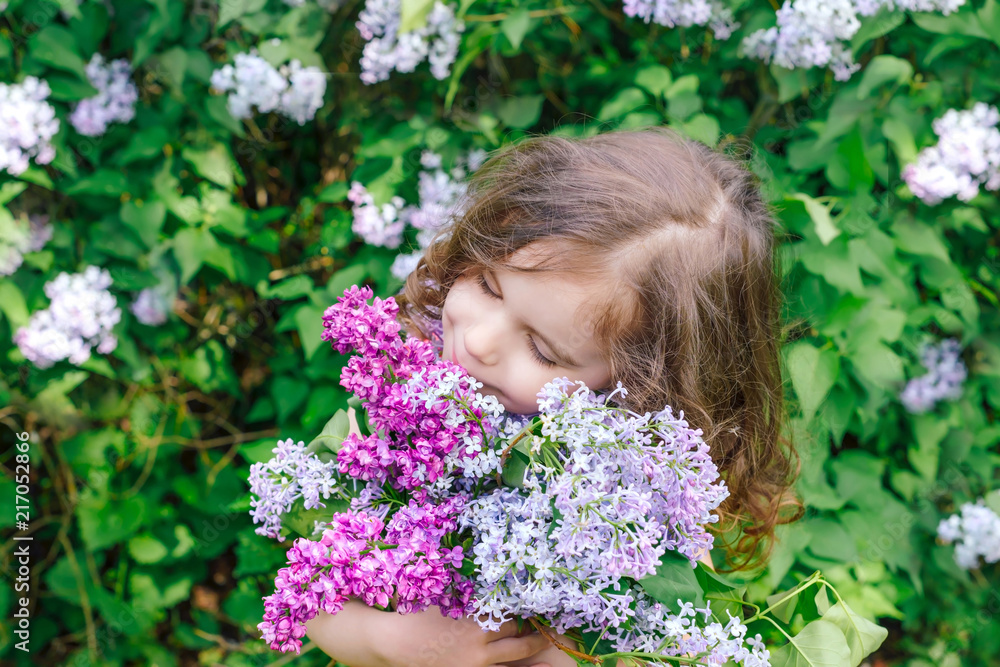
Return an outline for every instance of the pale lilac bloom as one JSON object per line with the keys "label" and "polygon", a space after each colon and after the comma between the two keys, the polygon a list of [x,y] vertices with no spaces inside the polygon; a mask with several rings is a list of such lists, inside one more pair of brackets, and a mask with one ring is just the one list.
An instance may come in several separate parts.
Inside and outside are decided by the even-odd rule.
{"label": "pale lilac bloom", "polygon": [[367,42],[363,50],[361,61],[361,80],[367,85],[388,79],[392,69],[402,73],[412,72],[424,59],[429,62],[432,75],[439,80],[446,78],[457,54],[460,33],[464,31],[464,22],[456,19],[454,7],[437,0],[428,14],[425,26],[399,35],[401,19],[401,0],[367,0],[356,24],[361,35]]}
{"label": "pale lilac bloom", "polygon": [[0,276],[13,274],[22,264],[24,253],[40,251],[52,236],[53,232],[52,225],[48,223],[48,215],[30,215],[27,223],[8,215],[0,215]]}
{"label": "pale lilac bloom", "polygon": [[273,450],[275,457],[266,462],[255,463],[251,466],[250,477],[252,518],[254,522],[264,524],[255,529],[256,534],[277,539],[282,527],[281,516],[289,511],[296,499],[303,498],[305,510],[326,506],[319,498],[328,499],[332,496],[346,497],[343,488],[335,482],[337,465],[335,461],[325,462],[307,451],[303,442],[294,443],[291,438],[279,442]]}
{"label": "pale lilac bloom", "polygon": [[327,75],[317,67],[302,67],[299,60],[292,60],[289,66],[282,66],[282,74],[288,78],[288,87],[282,92],[279,109],[284,114],[302,125],[313,119],[316,113],[322,106],[327,84]]}
{"label": "pale lilac bloom", "polygon": [[897,2],[893,0],[786,0],[777,12],[777,25],[771,28],[758,30],[744,38],[740,49],[748,56],[789,69],[831,66],[838,81],[847,81],[860,67],[853,59],[850,42],[861,26],[860,16],[870,16],[882,9],[918,11],[938,11],[948,14],[964,4],[964,0],[922,0]]}
{"label": "pale lilac bloom", "polygon": [[227,104],[230,113],[236,118],[249,118],[252,114],[252,107],[257,107],[259,112],[266,113],[276,109],[281,103],[281,95],[288,86],[288,82],[277,69],[257,54],[254,49],[249,53],[239,53],[234,56],[234,64],[227,64],[212,73],[211,85],[220,91],[229,93]]}
{"label": "pale lilac bloom", "polygon": [[975,569],[979,567],[980,556],[986,564],[1000,562],[1000,517],[981,500],[977,503],[964,503],[959,514],[954,514],[939,523],[937,531],[940,538],[948,543],[955,542],[954,558],[957,564],[964,569]]}
{"label": "pale lilac bloom", "polygon": [[710,25],[718,39],[727,39],[740,24],[734,21],[733,11],[717,0],[624,0],[624,12],[627,16],[640,18],[647,23],[651,21],[669,28],[677,26],[685,27]]}
{"label": "pale lilac bloom", "polygon": [[112,283],[110,272],[90,265],[83,273],[70,275],[64,272],[45,285],[44,290],[51,302],[48,308],[33,314],[27,326],[19,328],[13,339],[26,358],[40,368],[46,368],[65,358],[77,366],[89,360],[93,347],[101,354],[111,353],[117,345],[117,339],[112,333],[112,327],[120,321],[121,314],[114,297],[107,289]]}
{"label": "pale lilac bloom", "polygon": [[1000,130],[997,126],[1000,121],[1000,114],[996,107],[978,101],[970,110],[950,110],[933,122],[933,128],[939,139],[938,143],[921,151],[916,162],[908,165],[903,170],[902,175],[913,193],[927,204],[935,205],[947,198],[954,196],[963,201],[968,201],[979,194],[980,187],[994,191],[1000,189]]}
{"label": "pale lilac bloom", "polygon": [[46,81],[28,75],[20,84],[0,83],[0,172],[6,171],[14,176],[18,176],[28,168],[31,159],[40,164],[47,164],[55,158],[55,150],[50,141],[59,129],[59,121],[55,116],[55,109],[44,100],[52,93]]}
{"label": "pale lilac bloom", "polygon": [[954,339],[946,339],[938,345],[924,344],[921,349],[921,359],[928,373],[909,381],[900,396],[900,400],[908,411],[915,414],[925,413],[932,409],[938,401],[960,398],[963,390],[962,385],[967,376],[967,369],[960,356],[961,349],[958,341]]}
{"label": "pale lilac bloom", "polygon": [[134,107],[138,99],[138,90],[130,78],[132,69],[130,63],[124,59],[116,59],[107,64],[101,54],[95,53],[85,69],[89,81],[98,91],[97,95],[80,101],[70,116],[70,122],[80,134],[88,136],[101,136],[112,122],[126,123],[132,120],[135,114]]}
{"label": "pale lilac bloom", "polygon": [[172,308],[172,301],[163,289],[151,288],[141,290],[131,305],[130,310],[142,324],[149,326],[158,326],[165,323]]}

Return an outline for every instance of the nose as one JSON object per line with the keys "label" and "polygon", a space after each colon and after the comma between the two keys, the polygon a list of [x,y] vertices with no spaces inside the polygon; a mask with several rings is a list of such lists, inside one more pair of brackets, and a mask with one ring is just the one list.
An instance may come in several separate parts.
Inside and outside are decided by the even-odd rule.
{"label": "nose", "polygon": [[464,346],[468,353],[479,363],[484,366],[494,366],[499,360],[499,356],[503,334],[500,325],[495,319],[491,318],[478,322],[467,329],[464,336]]}

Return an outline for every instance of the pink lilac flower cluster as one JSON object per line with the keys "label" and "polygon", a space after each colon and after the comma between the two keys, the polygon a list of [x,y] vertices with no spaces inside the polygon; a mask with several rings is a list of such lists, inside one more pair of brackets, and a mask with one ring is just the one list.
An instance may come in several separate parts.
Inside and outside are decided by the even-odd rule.
{"label": "pink lilac flower cluster", "polygon": [[104,355],[116,349],[117,339],[112,332],[112,327],[120,321],[121,312],[114,297],[108,290],[112,282],[110,272],[90,265],[83,273],[70,275],[64,272],[43,287],[51,302],[49,307],[33,314],[27,326],[19,328],[13,339],[26,358],[40,368],[46,368],[65,358],[77,366],[90,359],[92,347]]}
{"label": "pink lilac flower cluster", "polygon": [[294,443],[291,439],[279,442],[273,450],[275,457],[266,462],[253,463],[250,470],[251,514],[254,523],[264,524],[254,530],[257,534],[268,537],[278,538],[282,527],[281,516],[289,511],[296,500],[302,497],[305,509],[327,507],[319,498],[328,499],[332,495],[347,497],[335,474],[336,462],[324,463],[317,457],[307,452],[303,442]]}
{"label": "pink lilac flower cluster", "polygon": [[69,121],[80,134],[88,136],[98,136],[103,135],[112,122],[127,123],[135,116],[134,107],[138,99],[138,89],[130,79],[132,70],[130,63],[124,59],[117,59],[106,64],[103,55],[95,53],[85,69],[89,81],[98,91],[97,95],[80,101],[70,116]]}
{"label": "pink lilac flower cluster", "polygon": [[33,76],[27,76],[20,84],[0,83],[0,173],[5,171],[14,176],[18,176],[28,168],[31,159],[40,164],[47,164],[55,158],[55,150],[50,141],[59,129],[59,121],[55,116],[55,109],[45,101],[51,93],[48,83]]}
{"label": "pink lilac flower cluster", "polygon": [[324,313],[322,339],[329,341],[339,353],[356,352],[341,372],[341,385],[365,403],[369,421],[377,430],[366,438],[352,433],[343,443],[337,457],[341,473],[359,479],[387,483],[400,490],[414,490],[417,498],[421,487],[432,484],[446,473],[446,463],[454,450],[458,460],[475,457],[483,448],[489,433],[489,421],[483,419],[487,412],[497,415],[502,411],[495,399],[485,399],[475,392],[481,385],[450,361],[437,359],[430,342],[414,338],[403,341],[396,318],[398,307],[393,299],[375,298],[371,306],[366,301],[373,296],[371,289],[354,286]]}
{"label": "pink lilac flower cluster", "polygon": [[465,616],[474,586],[458,572],[464,556],[462,546],[449,547],[442,544],[444,538],[455,529],[455,516],[462,508],[464,499],[457,496],[442,504],[422,505],[414,501],[397,511],[387,523],[378,517],[352,512],[336,514],[318,542],[300,538],[288,553],[288,566],[277,573],[275,593],[265,598],[264,620],[258,625],[265,641],[275,650],[299,652],[306,629],[304,624],[322,610],[330,614],[337,614],[351,597],[361,598],[367,605],[388,608],[391,601],[400,613],[419,612],[432,605],[439,606],[444,614],[456,619]]}
{"label": "pink lilac flower cluster", "polygon": [[948,543],[955,542],[954,558],[957,564],[964,569],[974,569],[979,567],[979,558],[988,563],[1000,562],[1000,516],[984,503],[984,499],[976,503],[964,503],[959,514],[955,514],[940,522],[937,531],[939,537]]}
{"label": "pink lilac flower cluster", "polygon": [[29,216],[27,221],[17,219],[9,215],[0,215],[0,276],[11,275],[19,268],[23,261],[24,253],[40,251],[51,238],[53,233],[53,227],[48,221],[48,215],[35,215]]}
{"label": "pink lilac flower cluster", "polygon": [[915,195],[929,205],[935,205],[947,198],[954,196],[963,201],[968,201],[978,195],[981,187],[995,191],[1000,189],[1000,112],[993,106],[978,101],[970,110],[950,110],[933,122],[933,128],[939,139],[938,143],[921,151],[915,163],[907,165],[902,172],[903,178]]}
{"label": "pink lilac flower cluster", "polygon": [[900,395],[900,399],[906,409],[913,414],[920,414],[931,410],[938,401],[959,398],[962,393],[962,385],[967,376],[967,369],[960,357],[961,347],[956,339],[947,339],[938,344],[923,344],[921,351],[921,360],[928,372],[924,375],[910,380]]}
{"label": "pink lilac flower cluster", "polygon": [[624,13],[628,16],[641,18],[647,23],[651,21],[670,28],[677,26],[688,27],[699,25],[710,25],[717,39],[727,39],[740,24],[735,22],[732,10],[717,0],[624,0]]}
{"label": "pink lilac flower cluster", "polygon": [[966,0],[786,0],[777,12],[777,26],[759,30],[744,37],[741,48],[746,55],[790,69],[831,66],[838,81],[847,81],[860,67],[853,59],[850,42],[861,26],[860,17],[872,16],[882,9],[929,12],[938,11],[946,15],[964,4]]}
{"label": "pink lilac flower cluster", "polygon": [[360,64],[362,69],[361,80],[365,85],[387,80],[392,70],[404,73],[413,72],[417,66],[426,59],[430,64],[431,74],[440,81],[448,77],[450,67],[456,58],[461,34],[465,28],[464,22],[456,18],[454,5],[435,1],[426,17],[424,25],[400,34],[402,6],[401,0],[367,0],[356,24],[361,35],[367,42],[364,47]]}

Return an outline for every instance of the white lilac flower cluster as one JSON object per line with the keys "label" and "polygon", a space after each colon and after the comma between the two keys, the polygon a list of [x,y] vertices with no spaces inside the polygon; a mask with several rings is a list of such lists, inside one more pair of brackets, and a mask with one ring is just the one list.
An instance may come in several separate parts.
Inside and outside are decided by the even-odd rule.
{"label": "white lilac flower cluster", "polygon": [[832,67],[836,80],[847,81],[860,67],[853,59],[849,42],[861,27],[859,16],[872,16],[882,9],[925,12],[938,11],[946,15],[965,4],[965,0],[786,0],[777,12],[777,26],[760,30],[745,36],[741,48],[746,55],[790,69],[828,66]]}
{"label": "white lilac flower cluster", "polygon": [[322,106],[327,84],[326,74],[316,67],[303,67],[299,60],[293,60],[278,70],[254,51],[235,55],[233,64],[226,64],[211,75],[211,85],[219,91],[230,93],[227,102],[228,109],[235,118],[249,118],[252,114],[252,106],[262,113],[277,111],[303,125],[314,117],[316,113]]}
{"label": "white lilac flower cluster", "polygon": [[40,251],[51,238],[53,233],[53,226],[48,223],[48,215],[30,216],[27,224],[8,215],[0,215],[0,276],[13,274],[22,264],[24,253]]}
{"label": "white lilac flower cluster", "polygon": [[938,345],[923,344],[920,355],[923,364],[929,373],[909,381],[900,396],[900,400],[908,411],[914,414],[924,413],[932,409],[937,401],[958,398],[962,395],[962,384],[967,376],[967,370],[960,357],[960,345],[956,339],[946,339]]}
{"label": "white lilac flower cluster", "polygon": [[[734,617],[727,611],[729,618],[725,624],[715,620],[705,625],[699,625],[696,620],[698,612],[703,614],[703,621],[707,622],[712,615],[711,604],[708,600],[704,609],[696,609],[693,603],[677,600],[679,610],[675,615],[664,605],[640,592],[636,595],[636,606],[630,629],[616,627],[609,630],[607,638],[628,651],[658,653],[675,656],[708,654],[700,664],[713,665],[722,665],[731,660],[745,667],[770,667],[770,653],[763,642],[760,633],[751,638],[746,637],[747,628],[738,617]],[[671,647],[668,651],[662,651],[660,647],[666,638]]]}
{"label": "white lilac flower cluster", "polygon": [[401,14],[401,0],[367,0],[356,24],[361,35],[367,42],[363,50],[360,64],[362,69],[361,80],[367,85],[388,79],[392,69],[402,73],[412,72],[425,59],[429,62],[432,75],[440,81],[448,76],[450,67],[457,55],[461,33],[466,29],[463,21],[456,19],[454,7],[437,0],[427,16],[423,27],[400,34]]}
{"label": "white lilac flower cluster", "polygon": [[331,495],[346,496],[337,483],[337,464],[335,460],[325,463],[315,456],[308,453],[303,442],[294,443],[291,438],[279,442],[273,450],[275,457],[266,462],[255,463],[251,466],[250,475],[252,517],[254,522],[263,524],[255,529],[256,534],[277,539],[282,526],[280,517],[289,511],[297,498],[303,498],[305,510],[327,507],[319,498],[329,499]]}
{"label": "white lilac flower cluster", "polygon": [[1000,112],[993,106],[978,101],[971,110],[950,110],[933,122],[933,128],[939,139],[938,143],[921,151],[916,162],[905,167],[901,175],[915,195],[929,205],[936,205],[948,197],[956,196],[963,201],[968,201],[979,194],[979,187],[994,191],[1000,189],[1000,130],[997,126],[1000,121]]}
{"label": "white lilac flower cluster", "polygon": [[418,248],[413,252],[397,255],[390,272],[402,281],[413,270],[436,232],[452,217],[461,214],[462,198],[466,191],[466,173],[477,170],[485,160],[486,152],[476,148],[456,161],[456,166],[448,172],[442,169],[440,156],[426,149],[421,156],[421,166],[425,169],[419,173],[419,205],[407,205],[402,197],[396,196],[381,206],[376,205],[373,197],[361,183],[353,182],[347,198],[352,204],[353,221],[352,230],[370,244],[391,248],[400,246],[407,223],[418,231],[417,240]]}
{"label": "white lilac flower cluster", "polygon": [[59,121],[55,116],[55,109],[44,100],[52,93],[46,81],[28,75],[20,84],[0,83],[0,172],[6,171],[15,176],[19,175],[27,169],[32,158],[39,164],[47,164],[55,158],[55,152],[50,140],[59,130]]}
{"label": "white lilac flower cluster", "polygon": [[978,567],[980,556],[987,563],[995,563],[1000,561],[1000,517],[981,500],[977,504],[965,503],[960,510],[960,514],[955,514],[940,522],[937,531],[939,537],[949,543],[955,542],[954,558],[957,564],[964,569],[974,569]]}
{"label": "white lilac flower cluster", "polygon": [[138,91],[131,79],[131,65],[126,59],[117,59],[106,64],[102,54],[94,54],[86,68],[86,72],[89,82],[99,91],[96,96],[82,100],[76,107],[68,119],[78,133],[88,136],[101,136],[112,122],[127,123],[135,116],[134,106],[138,99]]}
{"label": "white lilac flower cluster", "polygon": [[726,40],[740,24],[735,22],[732,10],[717,0],[624,0],[624,12],[627,16],[642,18],[647,24],[651,21],[669,28],[676,26],[689,27],[699,25],[709,25],[718,39]]}
{"label": "white lilac flower cluster", "polygon": [[40,368],[46,368],[65,358],[77,366],[90,359],[92,348],[96,348],[98,353],[107,355],[117,347],[117,339],[112,333],[112,327],[120,321],[121,313],[114,297],[107,289],[112,283],[110,272],[90,265],[84,272],[72,275],[64,272],[45,285],[44,291],[51,301],[49,308],[34,313],[26,327],[20,327],[14,336],[14,341],[26,358]]}

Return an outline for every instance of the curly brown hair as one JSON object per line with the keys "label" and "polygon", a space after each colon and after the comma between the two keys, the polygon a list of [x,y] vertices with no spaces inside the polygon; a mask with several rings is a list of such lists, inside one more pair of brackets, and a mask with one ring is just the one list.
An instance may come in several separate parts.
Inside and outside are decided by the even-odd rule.
{"label": "curly brown hair", "polygon": [[[613,299],[595,306],[592,335],[605,353],[614,381],[621,381],[629,393],[618,403],[639,413],[660,411],[668,404],[701,431],[731,493],[719,509],[720,522],[711,526],[725,552],[728,568],[735,570],[761,565],[771,553],[776,525],[800,519],[803,507],[791,489],[800,467],[792,439],[782,433],[784,403],[779,351],[781,294],[774,219],[762,199],[757,179],[738,159],[662,127],[608,132],[585,138],[535,136],[497,150],[470,178],[467,192],[451,222],[435,236],[398,298],[402,322],[410,331],[426,332],[421,322],[438,317],[451,284],[468,270],[570,271],[618,282]],[[504,260],[520,248],[539,241],[553,249],[541,263],[529,268],[508,265]]]}

